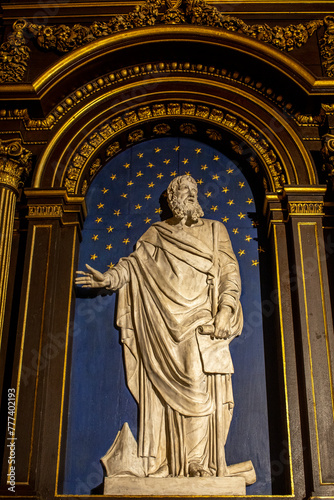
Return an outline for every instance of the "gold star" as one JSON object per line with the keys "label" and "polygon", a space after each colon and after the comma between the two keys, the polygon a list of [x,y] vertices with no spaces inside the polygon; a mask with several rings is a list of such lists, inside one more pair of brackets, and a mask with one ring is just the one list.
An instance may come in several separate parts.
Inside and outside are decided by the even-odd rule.
{"label": "gold star", "polygon": [[98,235],[93,235],[92,238],[95,242],[96,241],[98,240]]}
{"label": "gold star", "polygon": [[265,251],[260,245],[258,248],[258,252],[261,253],[265,253]]}
{"label": "gold star", "polygon": [[201,169],[204,170],[206,170],[208,167],[206,164],[205,165],[201,165]]}
{"label": "gold star", "polygon": [[89,257],[91,258],[89,259],[94,260],[98,258],[98,257],[95,253]]}
{"label": "gold star", "polygon": [[190,176],[191,175],[190,171],[185,171],[185,175]]}
{"label": "gold star", "polygon": [[218,210],[218,206],[213,206],[212,205],[211,210],[215,212],[216,211]]}
{"label": "gold star", "polygon": [[110,190],[104,187],[101,191],[102,191],[104,195],[105,194]]}
{"label": "gold star", "polygon": [[224,216],[222,219],[225,224],[229,219],[228,217]]}
{"label": "gold star", "polygon": [[122,166],[127,169],[131,166],[129,165],[131,164],[127,163]]}
{"label": "gold star", "polygon": [[99,209],[104,208],[104,204],[100,203],[97,205],[98,210]]}
{"label": "gold star", "polygon": [[259,222],[254,220],[253,222],[252,220],[252,226],[254,227],[258,227],[259,226]]}
{"label": "gold star", "polygon": [[152,220],[147,217],[144,221],[146,222],[144,223],[148,223]]}
{"label": "gold star", "polygon": [[112,248],[112,244],[108,244],[107,246],[106,244],[106,249],[109,250],[113,249]]}
{"label": "gold star", "polygon": [[124,224],[128,227],[126,228],[131,228],[132,226],[132,222],[128,222]]}
{"label": "gold star", "polygon": [[123,241],[124,244],[128,244],[130,242],[129,238],[124,238]]}
{"label": "gold star", "polygon": [[233,203],[234,205],[234,202],[231,198],[227,203],[228,204],[231,206]]}
{"label": "gold star", "polygon": [[126,198],[127,198],[128,193],[127,195],[127,193],[123,193],[122,192],[121,197]]}
{"label": "gold star", "polygon": [[180,148],[180,146],[175,146],[173,149],[176,151],[178,151]]}
{"label": "gold star", "polygon": [[252,260],[252,266],[256,266],[260,263],[259,262],[258,260]]}
{"label": "gold star", "polygon": [[207,191],[205,194],[205,196],[210,197],[211,197],[212,193],[212,192]]}
{"label": "gold star", "polygon": [[246,217],[246,214],[244,214],[240,212],[238,215],[238,216],[240,219],[240,220]]}
{"label": "gold star", "polygon": [[254,202],[252,198],[248,198],[248,200],[246,200],[246,204],[247,202],[250,206],[251,203],[255,203]]}
{"label": "gold star", "polygon": [[120,209],[116,210],[114,210],[114,215],[119,216],[121,212],[120,213]]}
{"label": "gold star", "polygon": [[195,150],[196,154],[200,154],[201,153],[201,149],[200,148],[196,148]]}
{"label": "gold star", "polygon": [[127,182],[127,186],[132,186],[134,184],[132,180],[131,180]]}
{"label": "gold star", "polygon": [[156,153],[160,152],[162,150],[158,147],[156,147],[155,150]]}
{"label": "gold star", "polygon": [[239,249],[238,253],[239,255],[240,256],[245,255],[245,250],[243,249]]}
{"label": "gold star", "polygon": [[152,182],[148,184],[149,189],[150,188],[153,188],[155,184]]}
{"label": "gold star", "polygon": [[197,179],[197,181],[196,182],[201,185],[202,183],[203,185],[203,180],[201,179]]}
{"label": "gold star", "polygon": [[184,158],[182,161],[183,164],[185,165],[190,161],[186,158]]}
{"label": "gold star", "polygon": [[222,192],[226,193],[230,190],[226,187],[224,187],[222,190]]}
{"label": "gold star", "polygon": [[160,214],[162,211],[162,209],[160,208],[156,208],[155,210],[155,214],[156,213]]}
{"label": "gold star", "polygon": [[250,242],[251,239],[252,241],[252,237],[250,235],[246,235],[245,240],[245,241]]}
{"label": "gold star", "polygon": [[153,165],[150,161],[147,166],[149,168],[150,168],[154,167],[154,163]]}
{"label": "gold star", "polygon": [[111,262],[107,267],[111,269],[112,268],[114,267],[114,264]]}
{"label": "gold star", "polygon": [[151,199],[151,195],[149,194],[147,195],[145,195],[145,199],[147,200]]}
{"label": "gold star", "polygon": [[174,170],[173,173],[172,171],[170,175],[172,176],[176,176],[177,174],[176,170],[175,172]]}
{"label": "gold star", "polygon": [[117,179],[116,178],[116,174],[113,174],[109,177],[113,180]]}
{"label": "gold star", "polygon": [[232,230],[234,234],[238,234],[239,233],[238,228],[233,228]]}
{"label": "gold star", "polygon": [[157,173],[157,178],[160,179],[164,176],[162,175],[164,174],[160,173],[158,175]]}
{"label": "gold star", "polygon": [[136,206],[135,204],[135,209],[138,210],[139,210],[143,207],[139,204],[137,204]]}
{"label": "gold star", "polygon": [[219,178],[220,177],[216,174],[212,176],[213,181],[214,180],[218,180]]}
{"label": "gold star", "polygon": [[165,163],[167,166],[170,162],[170,159],[166,159],[162,162]]}
{"label": "gold star", "polygon": [[140,158],[142,158],[144,154],[143,153],[139,153],[136,155]]}
{"label": "gold star", "polygon": [[114,228],[110,226],[107,228],[108,233],[112,232]]}
{"label": "gold star", "polygon": [[230,169],[228,169],[225,171],[229,174],[232,174],[234,170],[234,169],[229,168]]}
{"label": "gold star", "polygon": [[140,177],[144,175],[140,170],[138,173],[137,171],[136,177]]}
{"label": "gold star", "polygon": [[239,185],[239,187],[242,188],[245,186],[245,182],[241,182],[240,180]]}
{"label": "gold star", "polygon": [[102,218],[101,217],[97,217],[95,220],[96,223],[98,223],[102,222]]}
{"label": "gold star", "polygon": [[214,161],[218,161],[219,160],[219,156],[218,155],[214,155],[213,159]]}

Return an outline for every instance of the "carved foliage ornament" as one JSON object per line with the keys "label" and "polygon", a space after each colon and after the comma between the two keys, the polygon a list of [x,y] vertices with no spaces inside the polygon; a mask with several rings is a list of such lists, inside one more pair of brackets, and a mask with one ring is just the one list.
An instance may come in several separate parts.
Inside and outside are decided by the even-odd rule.
{"label": "carved foliage ornament", "polygon": [[[274,184],[274,188],[278,191],[282,190],[282,185],[286,182],[283,168],[277,154],[265,138],[248,124],[237,117],[219,109],[187,102],[178,103],[157,103],[150,106],[145,106],[112,119],[99,128],[84,141],[74,153],[65,172],[64,184],[69,194],[75,194],[78,188],[79,179],[84,168],[91,162],[89,182],[103,165],[100,158],[96,159],[96,155],[101,155],[102,147],[106,147],[105,154],[105,162],[123,150],[118,141],[110,142],[118,133],[132,124],[160,117],[164,119],[171,115],[177,115],[182,118],[191,116],[208,120],[212,125],[230,129],[242,138],[242,142],[235,151],[241,155],[249,154],[249,145],[257,152],[269,172]],[[169,124],[161,122],[153,127],[152,132],[156,135],[168,134],[171,129]],[[136,129],[128,135],[129,144],[140,140],[145,139],[143,129]],[[193,123],[185,122],[180,125],[180,130],[186,134],[196,133],[196,128]],[[216,129],[208,128],[207,133],[212,140],[218,141],[222,139],[222,135]],[[248,160],[255,172],[259,172],[259,165],[251,156]],[[255,162],[255,167],[251,162]]]}
{"label": "carved foliage ornament", "polygon": [[330,134],[326,134],[323,138],[323,146],[321,150],[323,161],[323,171],[326,171],[329,177],[333,180],[334,180],[334,135]]}
{"label": "carved foliage ornament", "polygon": [[[18,82],[23,80],[29,57],[29,50],[25,36],[33,37],[38,45],[45,50],[54,50],[61,53],[65,53],[82,46],[99,38],[112,35],[114,33],[140,27],[162,24],[188,24],[213,27],[246,35],[256,39],[261,42],[268,43],[281,50],[291,51],[304,45],[317,29],[325,25],[326,31],[321,42],[321,53],[324,60],[323,65],[327,76],[334,76],[334,41],[333,37],[334,25],[334,17],[328,16],[323,19],[313,20],[303,24],[291,25],[284,27],[276,26],[272,27],[267,24],[249,25],[239,18],[221,13],[214,7],[207,5],[204,0],[155,0],[147,0],[144,4],[136,7],[130,14],[113,16],[108,22],[93,22],[89,27],[78,24],[73,26],[63,25],[42,25],[23,20],[16,21],[13,26],[13,31],[5,42],[0,46],[0,82]],[[159,10],[164,4],[168,7],[163,13]]]}
{"label": "carved foliage ornament", "polygon": [[2,141],[0,138],[0,182],[17,190],[19,186],[23,184],[31,169],[32,153],[23,147],[20,139]]}

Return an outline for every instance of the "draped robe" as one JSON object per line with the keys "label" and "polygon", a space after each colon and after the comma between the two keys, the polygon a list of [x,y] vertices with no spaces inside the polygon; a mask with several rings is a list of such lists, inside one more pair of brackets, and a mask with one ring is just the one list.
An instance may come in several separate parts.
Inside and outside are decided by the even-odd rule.
{"label": "draped robe", "polygon": [[[242,313],[239,300],[241,287],[238,265],[226,229],[222,223],[201,219],[190,227],[174,225],[167,221],[154,223],[139,240],[135,251],[128,257],[121,259],[115,267],[106,273],[117,273],[119,294],[117,313],[117,324],[121,330],[121,340],[124,346],[124,353],[127,384],[139,406],[138,455],[147,459],[147,473],[154,471],[168,462],[170,471],[173,475],[186,475],[188,461],[204,462],[206,466],[215,459],[210,455],[209,420],[215,411],[214,390],[209,373],[224,374],[225,402],[230,410],[234,406],[230,380],[233,366],[229,350],[229,341],[242,332]],[[213,282],[218,288],[218,309],[225,304],[232,308],[231,330],[232,335],[229,340],[213,339],[196,334],[197,326],[213,323],[211,298]],[[213,223],[218,234],[218,248],[214,251],[213,234]]]}

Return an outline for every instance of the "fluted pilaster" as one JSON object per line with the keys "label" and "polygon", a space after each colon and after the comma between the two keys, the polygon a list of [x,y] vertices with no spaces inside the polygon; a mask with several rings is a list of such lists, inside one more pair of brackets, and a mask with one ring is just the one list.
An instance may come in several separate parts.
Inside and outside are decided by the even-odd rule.
{"label": "fluted pilaster", "polygon": [[31,152],[22,147],[20,139],[2,141],[0,138],[0,336],[2,333],[7,293],[8,278],[12,243],[15,208],[19,186],[23,183],[31,168]]}

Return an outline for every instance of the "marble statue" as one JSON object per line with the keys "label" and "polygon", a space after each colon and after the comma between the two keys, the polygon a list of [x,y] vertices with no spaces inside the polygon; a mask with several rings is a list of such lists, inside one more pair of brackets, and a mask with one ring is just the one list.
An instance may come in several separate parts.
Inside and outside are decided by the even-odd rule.
{"label": "marble statue", "polygon": [[185,175],[173,179],[167,190],[167,199],[174,216],[166,221],[154,223],[139,240],[133,253],[119,261],[117,265],[103,274],[86,264],[87,272],[77,271],[76,284],[85,287],[103,288],[114,291],[118,290],[117,324],[120,329],[123,346],[127,384],[138,404],[139,414],[138,438],[136,443],[127,425],[121,430],[103,462],[107,470],[107,475],[153,478],[212,478],[242,476],[247,485],[255,482],[255,473],[251,462],[226,466],[224,448],[230,425],[234,404],[231,379],[233,366],[228,344],[242,332],[243,318],[240,301],[241,285],[238,264],[225,226],[221,222],[205,219],[197,198],[197,183],[192,177]]}

